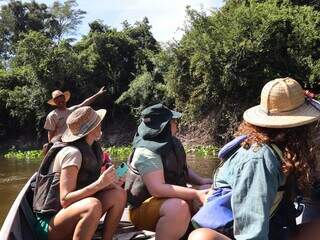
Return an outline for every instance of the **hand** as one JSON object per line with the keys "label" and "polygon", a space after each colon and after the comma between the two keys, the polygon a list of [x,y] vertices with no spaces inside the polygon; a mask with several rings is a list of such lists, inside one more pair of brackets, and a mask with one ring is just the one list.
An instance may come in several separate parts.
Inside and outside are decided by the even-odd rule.
{"label": "hand", "polygon": [[206,190],[196,190],[196,193],[195,200],[202,205],[203,205],[206,200],[207,196],[207,194],[209,191],[209,189],[204,189]]}
{"label": "hand", "polygon": [[115,183],[117,179],[116,178],[116,174],[115,169],[113,165],[111,165],[108,169],[101,174],[97,181],[98,181],[98,185],[102,188],[104,188],[108,186],[113,183]]}
{"label": "hand", "polygon": [[103,86],[98,92],[99,95],[101,95],[107,92],[108,91],[104,90],[105,86]]}
{"label": "hand", "polygon": [[122,186],[124,183],[126,179],[126,174],[125,176],[119,177],[118,176],[115,182],[115,184],[120,185],[118,186]]}

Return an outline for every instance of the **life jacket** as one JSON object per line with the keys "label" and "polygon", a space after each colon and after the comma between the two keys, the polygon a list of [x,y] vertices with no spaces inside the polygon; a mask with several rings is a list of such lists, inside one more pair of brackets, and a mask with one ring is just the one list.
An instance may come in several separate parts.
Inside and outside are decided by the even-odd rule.
{"label": "life jacket", "polygon": [[[172,147],[166,154],[162,154],[161,157],[163,168],[164,173],[165,183],[174,185],[183,186],[185,187],[187,183],[188,171],[186,161],[186,154],[183,146],[181,142],[176,138],[172,136]],[[129,157],[128,162],[129,170],[127,176],[125,186],[126,191],[127,189],[128,202],[131,208],[134,208],[140,206],[144,200],[148,199],[151,195],[148,191],[137,169],[136,169],[131,165],[133,157],[135,151],[134,149]]]}
{"label": "life jacket", "polygon": [[58,172],[48,173],[50,165],[51,165],[59,151],[63,148],[67,146],[73,146],[79,149],[81,153],[82,157],[82,161],[81,166],[78,173],[77,180],[76,190],[80,189],[88,185],[97,180],[100,175],[100,171],[102,163],[102,150],[99,144],[95,142],[90,146],[84,141],[80,141],[72,143],[67,143],[57,142],[53,145],[45,156],[41,164],[36,177],[36,181],[34,193],[33,204],[33,211],[37,213],[57,213],[62,207],[60,203],[60,173]]}

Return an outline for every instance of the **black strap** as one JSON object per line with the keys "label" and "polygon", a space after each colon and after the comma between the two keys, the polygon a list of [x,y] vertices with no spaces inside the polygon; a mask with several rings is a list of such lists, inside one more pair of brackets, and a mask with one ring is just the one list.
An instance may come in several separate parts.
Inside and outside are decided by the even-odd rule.
{"label": "black strap", "polygon": [[133,149],[133,150],[129,156],[127,162],[127,163],[129,170],[133,172],[134,174],[139,175],[140,175],[139,171],[131,165],[132,161],[135,151],[135,149]]}

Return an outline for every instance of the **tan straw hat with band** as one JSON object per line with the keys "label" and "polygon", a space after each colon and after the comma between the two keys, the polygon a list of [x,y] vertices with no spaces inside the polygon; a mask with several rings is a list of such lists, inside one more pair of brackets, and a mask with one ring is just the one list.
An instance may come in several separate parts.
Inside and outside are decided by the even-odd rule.
{"label": "tan straw hat with band", "polygon": [[56,106],[56,105],[54,101],[54,99],[62,95],[64,95],[66,103],[67,102],[68,102],[70,98],[71,95],[69,91],[67,91],[63,92],[59,90],[54,90],[56,91],[53,91],[51,95],[52,95],[52,99],[48,100],[47,102],[49,105]]}
{"label": "tan straw hat with band", "polygon": [[304,91],[298,82],[292,78],[286,77],[288,78],[281,78],[270,81],[263,88],[261,94],[261,99],[260,104],[245,111],[243,115],[244,120],[253,125],[270,128],[289,128],[304,125],[315,121],[320,118],[320,111],[307,101],[304,94]]}
{"label": "tan straw hat with band", "polygon": [[62,142],[72,142],[77,140],[87,135],[99,125],[104,118],[106,114],[106,110],[105,109],[101,109],[96,111],[91,108],[92,107],[86,106],[77,109],[71,113],[67,119],[66,124],[67,122],[67,130],[63,133],[62,138]]}

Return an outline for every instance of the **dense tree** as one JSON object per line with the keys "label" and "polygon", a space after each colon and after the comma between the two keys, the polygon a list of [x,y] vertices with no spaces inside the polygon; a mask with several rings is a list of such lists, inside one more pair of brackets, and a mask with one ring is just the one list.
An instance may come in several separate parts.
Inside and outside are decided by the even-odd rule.
{"label": "dense tree", "polygon": [[86,13],[85,11],[78,9],[77,10],[78,5],[76,1],[77,0],[68,0],[63,3],[63,4],[58,1],[55,1],[50,9],[50,13],[52,14],[52,19],[51,23],[52,27],[53,35],[58,40],[60,41],[63,37],[72,35],[76,34],[79,24],[81,24],[83,18]]}
{"label": "dense tree", "polygon": [[320,13],[311,7],[293,5],[289,3],[280,4],[271,0],[260,3],[253,1],[249,4],[239,4],[231,5],[216,12],[209,16],[192,10],[188,10],[189,19],[184,38],[173,47],[174,61],[169,70],[166,81],[178,107],[184,110],[191,119],[201,119],[210,114],[214,119],[212,136],[220,136],[232,128],[232,122],[239,120],[244,109],[258,103],[261,87],[268,81],[277,77],[290,76],[298,80],[303,86],[319,90],[319,80],[320,48]]}
{"label": "dense tree", "polygon": [[211,137],[211,141],[222,142],[228,137],[235,123],[240,120],[243,110],[258,103],[261,87],[268,81],[277,77],[291,76],[296,79],[305,87],[320,93],[319,79],[320,75],[320,13],[317,1],[279,0],[227,0],[222,8],[208,15],[188,8],[184,37],[179,41],[172,41],[162,46],[154,39],[148,19],[144,19],[131,25],[124,20],[122,30],[112,28],[98,20],[90,23],[90,32],[72,45],[69,38],[82,20],[84,11],[78,9],[75,0],[70,0],[63,3],[55,2],[51,7],[33,2],[23,3],[19,1],[11,1],[0,8],[0,53],[2,57],[0,68],[0,138],[5,138],[14,129],[22,130],[27,125],[29,131],[41,133],[44,117],[49,110],[46,101],[50,96],[50,92],[56,88],[72,90],[72,104],[95,92],[103,85],[108,89],[108,95],[100,105],[111,110],[109,116],[120,109],[126,117],[130,111],[136,116],[143,108],[153,103],[162,102],[183,112],[185,124],[199,129],[198,123],[205,123],[202,128]]}
{"label": "dense tree", "polygon": [[[320,2],[317,0],[274,0],[272,1],[280,5],[283,4],[288,5],[286,4],[291,4],[301,6],[309,6],[313,7],[317,10],[320,10]],[[245,4],[247,6],[253,3],[262,3],[270,1],[271,0],[225,0],[225,8],[227,8],[235,4],[237,5],[241,4]]]}
{"label": "dense tree", "polygon": [[44,4],[39,4],[34,1],[26,2],[11,0],[8,4],[2,5],[0,11],[0,56],[4,59],[8,59],[15,54],[15,49],[16,43],[24,38],[24,34],[30,31],[35,31],[43,34],[51,39],[60,41],[64,38],[74,35],[86,12],[77,8],[77,4],[75,0],[69,0],[62,3],[55,1],[51,7]]}
{"label": "dense tree", "polygon": [[320,49],[320,13],[306,4],[291,1],[269,0],[260,1],[249,0],[245,1],[229,0],[224,7],[208,16],[203,12],[198,12],[187,8],[188,18],[184,35],[181,41],[173,42],[159,53],[147,58],[152,64],[152,68],[145,67],[143,72],[139,74],[131,84],[129,90],[123,93],[117,102],[126,103],[131,106],[135,112],[154,102],[163,101],[170,105],[173,99],[177,108],[184,112],[184,119],[187,125],[191,125],[195,121],[206,121],[207,135],[211,135],[211,141],[221,142],[229,137],[236,123],[240,120],[244,109],[258,103],[261,87],[268,81],[277,77],[291,76],[296,79],[305,87],[320,91],[319,79]]}
{"label": "dense tree", "polygon": [[[71,104],[80,102],[86,96],[93,94],[102,86],[106,86],[108,93],[108,100],[100,106],[110,109],[118,106],[112,106],[114,101],[126,90],[133,79],[142,72],[144,67],[141,63],[151,62],[147,59],[147,52],[159,51],[159,47],[152,36],[147,20],[140,23],[138,22],[133,26],[128,25],[126,29],[121,31],[111,28],[98,21],[90,24],[91,29],[88,34],[75,44],[71,45],[67,39],[58,41],[42,31],[28,31],[19,35],[20,39],[15,43],[15,53],[8,62],[10,67],[0,69],[0,94],[3,98],[0,102],[0,109],[3,113],[0,118],[1,125],[8,129],[14,128],[21,129],[27,124],[31,132],[41,132],[45,116],[49,109],[46,102],[50,97],[51,91],[58,88],[64,90],[69,89],[72,93]],[[0,136],[6,136],[7,132],[1,131]]]}
{"label": "dense tree", "polygon": [[20,39],[21,34],[25,33],[31,30],[33,31],[44,32],[48,25],[51,16],[48,11],[48,7],[44,4],[37,4],[35,1],[22,3],[21,1],[11,1],[7,4],[1,6],[0,13],[0,53],[2,57],[8,59],[13,52],[13,48],[15,43],[17,43]]}

